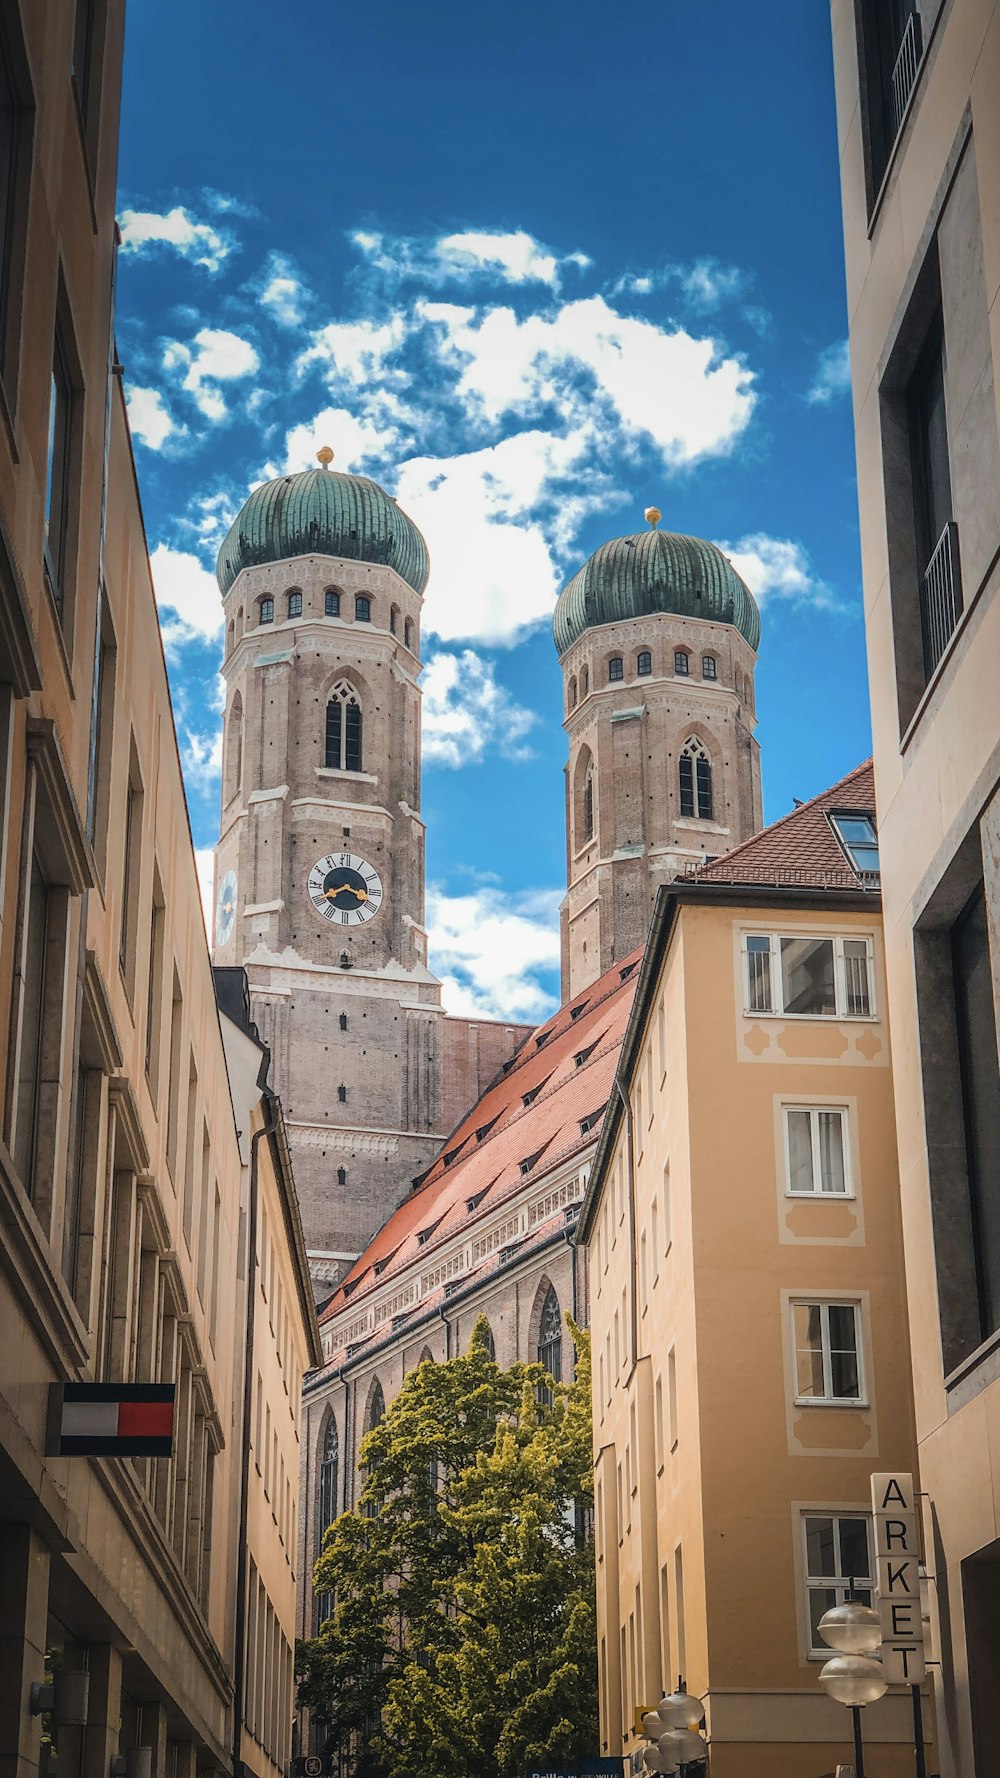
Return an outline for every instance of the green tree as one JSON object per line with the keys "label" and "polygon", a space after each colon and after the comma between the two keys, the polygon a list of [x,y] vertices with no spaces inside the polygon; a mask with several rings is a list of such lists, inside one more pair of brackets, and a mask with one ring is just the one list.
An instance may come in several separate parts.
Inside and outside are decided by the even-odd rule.
{"label": "green tree", "polygon": [[444,1363],[421,1362],[360,1448],[365,1477],[357,1509],[345,1513],[329,1529],[313,1575],[316,1589],[333,1597],[332,1613],[316,1638],[299,1650],[300,1698],[326,1718],[332,1743],[345,1750],[353,1773],[386,1771],[394,1778],[520,1778],[527,1763],[564,1763],[597,1747],[596,1652],[592,1518],[591,1376],[588,1338],[567,1319],[577,1355],[574,1380],[554,1386],[538,1364],[501,1369],[489,1355],[485,1320],[478,1321],[467,1353]]}

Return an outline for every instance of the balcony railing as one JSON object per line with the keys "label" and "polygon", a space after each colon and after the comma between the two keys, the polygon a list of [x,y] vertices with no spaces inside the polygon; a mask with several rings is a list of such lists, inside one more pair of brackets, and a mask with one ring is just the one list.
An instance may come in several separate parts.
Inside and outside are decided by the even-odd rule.
{"label": "balcony railing", "polygon": [[912,11],[907,21],[890,80],[890,120],[891,142],[894,142],[899,133],[909,98],[914,86],[921,57],[922,46],[920,16],[917,11]]}
{"label": "balcony railing", "polygon": [[929,560],[921,585],[921,612],[925,665],[928,678],[934,673],[961,614],[962,598],[957,526],[951,519],[945,526]]}

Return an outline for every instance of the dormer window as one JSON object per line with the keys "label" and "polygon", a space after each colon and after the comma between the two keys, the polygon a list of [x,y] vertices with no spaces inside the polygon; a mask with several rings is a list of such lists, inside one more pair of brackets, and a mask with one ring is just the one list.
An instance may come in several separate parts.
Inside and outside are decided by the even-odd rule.
{"label": "dormer window", "polygon": [[522,1159],[519,1163],[519,1172],[521,1176],[526,1176],[532,1169],[539,1159],[543,1151],[540,1149],[529,1156]]}
{"label": "dormer window", "polygon": [[473,1213],[484,1199],[490,1187],[486,1187],[471,1197],[466,1202],[466,1209],[469,1214]]}
{"label": "dormer window", "polygon": [[477,1143],[482,1142],[488,1135],[497,1121],[496,1117],[485,1125],[478,1127],[475,1133]]}
{"label": "dormer window", "polygon": [[830,821],[842,846],[855,870],[862,874],[877,874],[880,868],[878,839],[874,818],[868,815],[830,814]]}
{"label": "dormer window", "polygon": [[570,1008],[570,1017],[572,1021],[577,1020],[586,1009],[589,1003],[587,1000],[578,1005]]}
{"label": "dormer window", "polygon": [[626,981],[634,972],[637,966],[634,962],[625,966],[619,973],[621,982]]}
{"label": "dormer window", "polygon": [[603,1116],[606,1109],[606,1103],[582,1118],[579,1125],[581,1135],[586,1135],[593,1129]]}
{"label": "dormer window", "polygon": [[585,1064],[597,1046],[597,1040],[579,1052],[574,1057],[574,1063],[575,1067],[579,1068]]}

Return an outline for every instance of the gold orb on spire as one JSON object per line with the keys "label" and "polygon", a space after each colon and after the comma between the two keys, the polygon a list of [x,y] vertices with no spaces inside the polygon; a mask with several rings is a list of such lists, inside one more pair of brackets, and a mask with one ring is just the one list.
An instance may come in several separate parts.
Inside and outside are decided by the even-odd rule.
{"label": "gold orb on spire", "polygon": [[334,458],[334,452],[329,446],[324,445],[317,451],[316,456],[318,461],[323,468],[327,469]]}
{"label": "gold orb on spire", "polygon": [[652,529],[656,528],[662,517],[661,510],[655,506],[651,506],[645,509],[644,516]]}

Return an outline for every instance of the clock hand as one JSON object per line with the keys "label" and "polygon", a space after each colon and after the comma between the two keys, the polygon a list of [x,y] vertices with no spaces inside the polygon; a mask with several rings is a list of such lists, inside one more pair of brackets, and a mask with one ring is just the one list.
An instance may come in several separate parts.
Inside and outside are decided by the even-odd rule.
{"label": "clock hand", "polygon": [[359,901],[365,901],[369,898],[367,891],[345,883],[334,888],[324,891],[324,898],[334,900],[344,892],[351,893]]}

